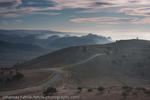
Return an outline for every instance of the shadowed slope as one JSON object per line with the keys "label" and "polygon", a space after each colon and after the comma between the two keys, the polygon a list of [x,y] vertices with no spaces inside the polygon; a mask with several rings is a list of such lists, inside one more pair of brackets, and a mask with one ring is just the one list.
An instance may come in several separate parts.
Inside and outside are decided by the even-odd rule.
{"label": "shadowed slope", "polygon": [[147,83],[149,80],[150,76],[149,72],[150,68],[150,43],[149,41],[139,40],[124,40],[122,41],[118,41],[114,43],[102,45],[85,46],[81,46],[66,48],[37,58],[25,63],[18,66],[16,67],[27,68],[31,68],[52,67],[63,67],[65,71],[69,73],[70,77],[70,79],[74,81],[74,83],[78,83],[84,85],[84,86],[92,84],[113,85],[139,85]]}

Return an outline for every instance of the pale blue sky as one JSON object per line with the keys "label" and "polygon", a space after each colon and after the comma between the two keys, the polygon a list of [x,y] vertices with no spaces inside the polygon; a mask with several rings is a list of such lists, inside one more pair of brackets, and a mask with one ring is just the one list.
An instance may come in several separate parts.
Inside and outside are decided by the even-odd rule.
{"label": "pale blue sky", "polygon": [[136,38],[137,36],[140,38],[146,39],[150,39],[150,1],[148,0],[0,0],[0,29],[42,29],[59,31],[72,32],[92,33],[99,34],[106,36],[110,36],[114,39],[119,39]]}

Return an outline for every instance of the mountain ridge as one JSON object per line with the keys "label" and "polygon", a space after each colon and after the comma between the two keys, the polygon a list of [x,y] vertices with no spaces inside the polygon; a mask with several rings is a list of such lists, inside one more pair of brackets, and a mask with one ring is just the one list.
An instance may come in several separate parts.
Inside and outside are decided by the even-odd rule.
{"label": "mountain ridge", "polygon": [[36,45],[30,44],[14,43],[7,42],[2,40],[0,40],[0,67],[11,67],[13,64],[25,61],[25,60],[29,60],[40,55],[47,53],[49,50],[42,48]]}
{"label": "mountain ridge", "polygon": [[150,64],[150,41],[140,40],[120,40],[122,41],[117,41],[113,43],[101,45],[93,45],[79,46],[75,46],[63,49],[44,55],[32,60],[16,66],[14,67],[19,68],[27,69],[42,68],[63,68],[64,71],[69,74],[71,78],[68,80],[72,80],[73,84],[77,84],[81,86],[93,86],[104,85],[108,86],[119,85],[125,86],[124,85],[130,86],[131,84],[132,86],[137,85],[146,84],[150,82],[149,78],[150,78],[149,70],[150,70],[149,66]]}
{"label": "mountain ridge", "polygon": [[72,33],[66,32],[62,32],[43,30],[39,31],[41,30],[0,30],[0,40],[2,40],[14,43],[18,43],[33,44],[38,45],[45,48],[55,49],[59,49],[71,46],[85,45],[88,44],[103,44],[112,42],[111,38],[109,38],[99,35],[91,34],[80,36],[72,36],[67,34],[74,34]]}

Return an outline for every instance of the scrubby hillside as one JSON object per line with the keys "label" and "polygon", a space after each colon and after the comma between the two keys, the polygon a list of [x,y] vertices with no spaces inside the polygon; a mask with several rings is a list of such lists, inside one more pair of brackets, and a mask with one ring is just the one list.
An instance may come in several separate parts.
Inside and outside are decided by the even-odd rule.
{"label": "scrubby hillside", "polygon": [[70,78],[75,83],[86,86],[87,85],[96,84],[107,85],[105,86],[112,85],[140,85],[149,82],[150,76],[149,72],[150,70],[150,41],[138,40],[125,40],[121,41],[118,41],[114,43],[102,45],[84,46],[71,47],[54,52],[44,56],[39,57],[23,64],[17,66],[17,67],[24,68],[31,68],[52,67],[63,67],[65,71],[69,72]]}
{"label": "scrubby hillside", "polygon": [[110,44],[103,47],[100,49],[104,49],[104,51],[100,53],[105,53],[105,55],[101,55],[96,57],[89,61],[85,63],[83,63],[79,65],[74,66],[65,68],[71,75],[71,80],[72,78],[75,83],[85,86],[92,86],[101,85],[108,86],[133,85],[131,86],[139,85],[143,85],[149,83],[150,75],[149,73],[150,69],[150,46],[150,42],[149,41],[135,40],[131,40],[127,41],[119,41],[115,43]]}

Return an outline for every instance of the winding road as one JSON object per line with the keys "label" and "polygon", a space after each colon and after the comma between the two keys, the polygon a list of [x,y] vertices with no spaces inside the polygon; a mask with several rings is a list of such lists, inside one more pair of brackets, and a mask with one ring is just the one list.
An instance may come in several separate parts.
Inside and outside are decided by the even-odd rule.
{"label": "winding road", "polygon": [[55,81],[59,79],[62,73],[63,73],[62,70],[55,69],[51,69],[51,71],[55,72],[55,76],[54,76],[49,80],[45,83],[42,84],[38,86],[25,88],[24,89],[20,89],[8,91],[4,91],[0,92],[0,96],[5,96],[19,94],[31,92],[36,91],[43,90],[44,89]]}
{"label": "winding road", "polygon": [[107,54],[98,53],[100,54],[96,54],[82,61],[72,64],[68,65],[69,66],[74,66],[78,65],[83,64],[99,56],[105,55]]}
{"label": "winding road", "polygon": [[[60,78],[63,73],[64,72],[60,69],[56,69],[52,68],[53,69],[48,68],[52,71],[55,72],[55,76],[54,76],[49,80],[45,83],[42,84],[38,86],[30,87],[22,89],[13,90],[9,91],[2,91],[0,92],[0,96],[4,96],[13,95],[27,93],[37,91],[42,90],[49,86],[54,82]],[[72,64],[68,65],[69,66],[73,66],[85,63],[99,56],[105,55],[107,54],[102,54],[98,53],[100,54],[96,54],[82,61]]]}

